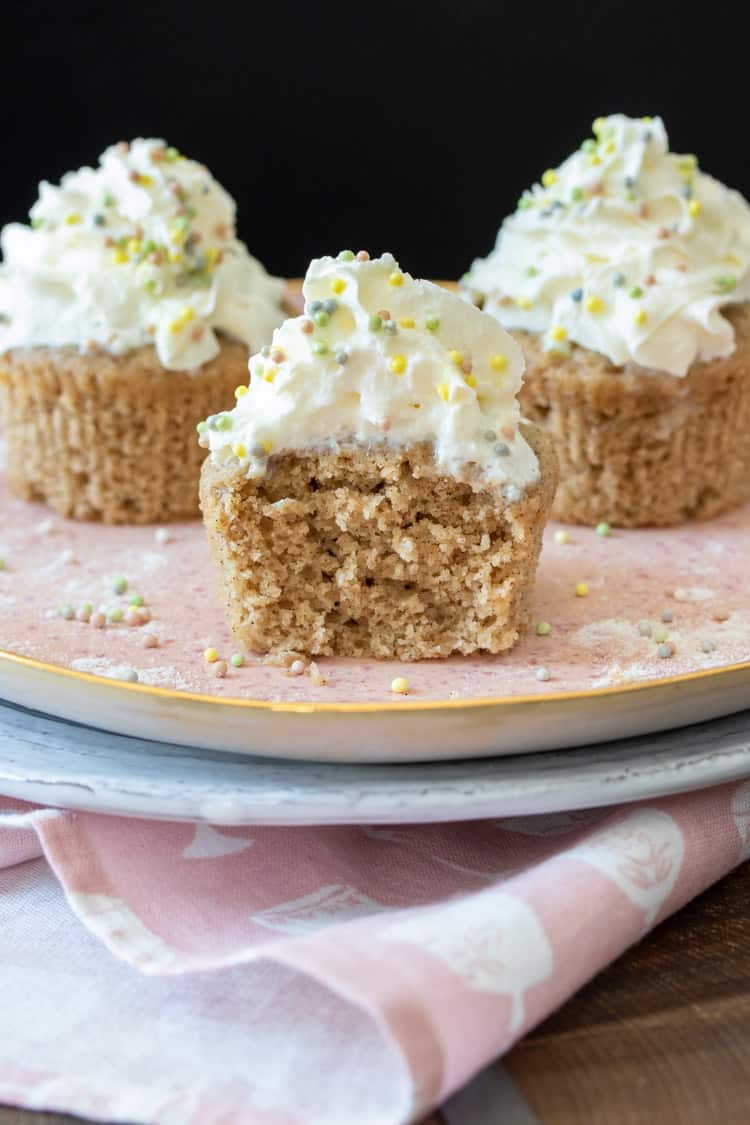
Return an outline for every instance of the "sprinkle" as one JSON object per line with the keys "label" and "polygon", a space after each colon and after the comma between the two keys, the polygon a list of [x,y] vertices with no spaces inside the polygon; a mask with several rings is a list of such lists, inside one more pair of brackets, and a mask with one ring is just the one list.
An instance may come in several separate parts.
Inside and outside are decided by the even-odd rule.
{"label": "sprinkle", "polygon": [[308,319],[304,319],[300,326],[301,331],[305,334],[311,334],[314,330],[314,325],[312,321]]}
{"label": "sprinkle", "polygon": [[549,169],[543,173],[541,180],[543,187],[551,187],[557,182],[558,178],[556,171]]}
{"label": "sprinkle", "polygon": [[586,299],[585,306],[588,312],[592,314],[597,314],[603,311],[605,306],[603,300],[594,294]]}
{"label": "sprinkle", "polygon": [[583,288],[577,288],[572,291],[570,295],[572,300],[577,303],[581,301],[583,297]]}
{"label": "sprinkle", "polygon": [[402,329],[414,329],[416,326],[414,318],[406,316],[399,319],[398,324]]}
{"label": "sprinkle", "polygon": [[328,312],[323,309],[314,314],[313,319],[316,326],[323,327],[327,325],[330,320],[330,316]]}
{"label": "sprinkle", "polygon": [[60,562],[64,564],[68,564],[72,563],[76,561],[75,554],[73,550],[68,548],[63,550],[60,556]]}
{"label": "sprinkle", "polygon": [[104,612],[98,611],[93,613],[90,619],[90,624],[95,628],[103,628],[106,623],[106,618]]}
{"label": "sprinkle", "polygon": [[337,260],[345,262],[349,262],[354,260],[355,256],[353,251],[349,250],[341,250],[337,256]]}
{"label": "sprinkle", "polygon": [[592,139],[589,138],[584,141],[581,146],[582,150],[583,151],[588,154],[594,153],[596,149],[596,142]]}
{"label": "sprinkle", "polygon": [[583,201],[584,197],[584,189],[580,187],[574,187],[571,192],[571,198],[573,202],[579,202]]}
{"label": "sprinkle", "polygon": [[548,668],[543,666],[539,668],[536,672],[536,679],[541,682],[548,682],[551,678],[551,673]]}
{"label": "sprinkle", "polygon": [[403,275],[399,270],[394,270],[390,275],[388,279],[388,283],[393,287],[400,287],[403,283]]}
{"label": "sprinkle", "polygon": [[658,626],[652,630],[652,638],[657,643],[663,643],[669,638],[669,631],[662,626]]}
{"label": "sprinkle", "polygon": [[436,389],[438,394],[446,403],[449,399],[450,395],[450,389],[449,385],[445,383],[440,383]]}
{"label": "sprinkle", "polygon": [[116,264],[123,264],[127,263],[129,259],[127,253],[123,250],[117,250],[114,255],[114,260]]}
{"label": "sprinkle", "polygon": [[361,262],[367,261],[370,259],[370,255],[368,251],[364,250],[359,250],[356,255],[356,259]]}
{"label": "sprinkle", "polygon": [[440,318],[434,315],[429,315],[425,321],[425,326],[427,330],[433,332],[437,331],[440,326]]}
{"label": "sprinkle", "polygon": [[213,663],[212,674],[217,678],[224,678],[226,675],[228,670],[226,661],[219,660]]}
{"label": "sprinkle", "polygon": [[526,276],[533,277],[538,276],[539,272],[540,272],[538,268],[532,265],[527,267],[525,271]]}
{"label": "sprinkle", "polygon": [[405,356],[401,354],[396,354],[391,358],[389,366],[392,373],[400,375],[406,370],[407,364],[407,360]]}
{"label": "sprinkle", "polygon": [[596,534],[602,537],[606,537],[610,536],[611,532],[611,526],[606,522],[600,522],[596,527]]}
{"label": "sprinkle", "polygon": [[510,455],[510,447],[506,443],[502,442],[498,442],[494,447],[494,453],[498,456],[505,457]]}
{"label": "sprinkle", "polygon": [[62,603],[58,609],[58,615],[66,620],[72,620],[75,616],[75,611],[73,606],[69,603]]}
{"label": "sprinkle", "polygon": [[465,382],[470,388],[474,389],[477,385],[477,381],[476,377],[471,373],[469,373],[464,375]]}
{"label": "sprinkle", "polygon": [[589,592],[589,585],[585,582],[578,582],[575,586],[575,597],[584,597],[588,596]]}
{"label": "sprinkle", "polygon": [[141,623],[139,612],[137,607],[129,607],[124,614],[125,623],[130,626],[139,626]]}
{"label": "sprinkle", "polygon": [[554,532],[554,539],[556,543],[563,545],[567,544],[570,540],[570,535],[568,531],[563,529],[561,529]]}
{"label": "sprinkle", "polygon": [[170,542],[172,538],[171,534],[167,528],[162,527],[155,529],[154,535],[156,542],[163,545]]}
{"label": "sprinkle", "polygon": [[517,307],[523,310],[527,310],[531,308],[533,303],[529,298],[521,296],[516,299],[516,303]]}
{"label": "sprinkle", "polygon": [[115,624],[121,621],[124,616],[123,610],[119,607],[115,607],[107,610],[106,613],[106,618],[107,622]]}
{"label": "sprinkle", "polygon": [[641,308],[634,313],[634,321],[637,326],[643,326],[647,322],[648,318],[648,314],[645,310]]}
{"label": "sprinkle", "polygon": [[526,193],[520,197],[517,204],[517,210],[527,210],[533,206],[533,198],[527,193]]}
{"label": "sprinkle", "polygon": [[72,226],[77,225],[81,223],[82,219],[81,215],[78,213],[71,213],[66,216],[65,221],[66,225]]}
{"label": "sprinkle", "polygon": [[[332,298],[328,298],[323,303],[323,309],[332,317],[339,307],[339,302]],[[284,349],[276,348],[271,353],[271,358],[276,362],[281,362],[285,357]]]}
{"label": "sprinkle", "polygon": [[230,662],[233,667],[238,668],[243,667],[245,663],[245,658],[243,654],[239,652],[233,654],[230,658]]}
{"label": "sprinkle", "polygon": [[448,352],[449,359],[456,365],[460,367],[463,361],[463,355],[461,351],[454,349]]}
{"label": "sprinkle", "polygon": [[289,674],[293,676],[300,676],[306,671],[306,665],[304,661],[300,659],[295,659],[289,667]]}
{"label": "sprinkle", "polygon": [[691,199],[688,204],[688,211],[691,217],[695,218],[702,212],[702,203],[696,199]]}
{"label": "sprinkle", "polygon": [[247,394],[248,390],[249,389],[247,385],[238,385],[235,389],[234,394],[236,399],[239,399]]}
{"label": "sprinkle", "polygon": [[377,314],[373,314],[369,319],[369,327],[370,331],[374,332],[378,332],[382,329],[383,321],[381,317]]}
{"label": "sprinkle", "polygon": [[701,645],[702,651],[705,653],[709,653],[715,651],[716,647],[716,642],[712,640],[707,638],[702,640]]}
{"label": "sprinkle", "polygon": [[642,620],[638,625],[638,631],[641,636],[646,637],[651,637],[652,633],[652,626],[648,621]]}
{"label": "sprinkle", "polygon": [[316,355],[322,356],[327,354],[329,350],[329,346],[327,342],[323,340],[319,340],[314,342],[313,346],[313,350]]}
{"label": "sprinkle", "polygon": [[600,165],[602,162],[600,155],[595,154],[590,157],[590,165],[595,166]]}
{"label": "sprinkle", "polygon": [[247,455],[247,450],[245,445],[239,441],[231,445],[232,454],[239,459],[244,459]]}
{"label": "sprinkle", "polygon": [[661,620],[666,623],[669,623],[673,621],[673,611],[667,608],[663,610],[661,616]]}
{"label": "sprinkle", "polygon": [[[269,358],[271,351],[270,345],[264,345],[260,350],[260,354],[265,358]],[[315,306],[322,307],[322,302],[313,302],[311,309]]]}
{"label": "sprinkle", "polygon": [[409,691],[409,681],[404,677],[400,676],[394,678],[391,683],[390,688],[391,692],[395,694],[407,695]]}
{"label": "sprinkle", "polygon": [[553,340],[560,341],[566,340],[568,334],[565,328],[559,325],[556,325],[551,329],[550,334]]}
{"label": "sprinkle", "polygon": [[213,647],[207,647],[204,651],[203,655],[205,663],[215,663],[219,659],[217,650]]}
{"label": "sprinkle", "polygon": [[147,624],[151,619],[151,613],[147,607],[142,606],[137,609],[138,616],[140,624]]}
{"label": "sprinkle", "polygon": [[147,632],[143,637],[143,644],[145,648],[155,648],[159,646],[159,638],[154,632]]}
{"label": "sprinkle", "polygon": [[347,361],[349,357],[349,353],[343,348],[339,348],[334,354],[334,358],[337,363],[343,366]]}
{"label": "sprinkle", "polygon": [[626,279],[625,274],[621,273],[616,273],[613,278],[613,285],[620,287],[624,286]]}
{"label": "sprinkle", "polygon": [[136,683],[139,679],[138,672],[133,668],[128,667],[123,669],[117,678],[129,683]]}
{"label": "sprinkle", "polygon": [[139,608],[144,605],[144,597],[138,594],[133,594],[129,599],[129,606]]}
{"label": "sprinkle", "polygon": [[712,616],[713,620],[717,622],[723,622],[729,619],[729,613],[725,610],[721,609],[717,609],[713,611]]}
{"label": "sprinkle", "polygon": [[737,284],[737,278],[731,275],[723,275],[725,276],[720,276],[715,279],[715,285],[718,292],[724,294],[731,293],[735,288]]}
{"label": "sprinkle", "polygon": [[395,321],[391,319],[386,319],[383,324],[383,329],[387,334],[392,335],[397,334],[398,329]]}
{"label": "sprinkle", "polygon": [[121,576],[115,576],[111,582],[111,587],[114,593],[120,595],[125,593],[128,587],[128,583],[127,579]]}
{"label": "sprinkle", "polygon": [[642,297],[644,292],[640,286],[635,286],[629,291],[628,296],[633,299],[638,299]]}
{"label": "sprinkle", "polygon": [[658,644],[657,652],[658,656],[663,659],[671,657],[674,653],[674,649],[672,644],[668,642]]}
{"label": "sprinkle", "polygon": [[546,636],[550,634],[551,630],[551,626],[547,621],[542,621],[537,624],[536,629],[537,635],[542,636]]}
{"label": "sprinkle", "polygon": [[493,371],[498,372],[503,372],[507,367],[507,363],[508,363],[506,355],[502,353],[493,354],[490,360],[490,365]]}

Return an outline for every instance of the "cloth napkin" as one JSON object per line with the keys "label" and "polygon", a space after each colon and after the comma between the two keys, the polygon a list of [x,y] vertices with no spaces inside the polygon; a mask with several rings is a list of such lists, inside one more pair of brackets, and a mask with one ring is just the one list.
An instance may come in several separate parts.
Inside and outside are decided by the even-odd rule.
{"label": "cloth napkin", "polygon": [[527,818],[408,827],[229,828],[125,819],[42,809],[0,797],[0,1102],[118,1121],[242,1125],[387,1125],[415,1120],[461,1086],[648,930],[750,855],[750,781],[636,805]]}

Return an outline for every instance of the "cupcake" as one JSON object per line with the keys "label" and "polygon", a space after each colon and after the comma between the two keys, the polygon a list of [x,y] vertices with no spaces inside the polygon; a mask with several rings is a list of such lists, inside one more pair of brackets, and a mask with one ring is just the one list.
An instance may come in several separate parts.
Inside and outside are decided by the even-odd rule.
{"label": "cupcake", "polygon": [[142,523],[197,516],[201,452],[195,444],[195,423],[223,404],[246,375],[248,354],[262,344],[283,319],[284,282],[270,277],[235,235],[235,203],[205,168],[157,140],[138,140],[109,147],[97,166],[65,175],[58,187],[43,182],[28,225],[10,224],[0,234],[0,407],[7,444],[7,478],[13,493],[25,499],[44,500],[63,516],[115,523]]}
{"label": "cupcake", "polygon": [[562,475],[552,513],[562,520],[593,525],[602,520],[623,526],[675,524],[691,518],[709,518],[750,499],[750,206],[742,197],[699,170],[695,156],[671,154],[662,120],[617,115],[595,121],[593,138],[520,198],[517,211],[503,223],[491,256],[475,262],[463,281],[464,291],[518,338],[526,355],[526,376],[521,398],[522,412],[554,438]]}
{"label": "cupcake", "polygon": [[251,382],[231,411],[210,417],[201,428],[210,453],[202,471],[201,502],[211,551],[217,565],[228,620],[238,644],[252,651],[341,655],[412,660],[478,651],[505,652],[525,630],[542,531],[555,487],[556,469],[549,441],[535,426],[521,426],[517,398],[523,366],[521,350],[495,320],[446,290],[403,273],[390,253],[371,261],[365,251],[312,261],[304,283],[305,315],[287,321],[274,333],[272,345],[250,359]]}

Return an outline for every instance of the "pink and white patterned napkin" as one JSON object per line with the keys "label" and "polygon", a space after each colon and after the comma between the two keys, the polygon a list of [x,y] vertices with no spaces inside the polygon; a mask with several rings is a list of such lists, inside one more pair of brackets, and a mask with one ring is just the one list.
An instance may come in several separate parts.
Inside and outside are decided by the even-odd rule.
{"label": "pink and white patterned napkin", "polygon": [[40,809],[0,797],[0,1101],[118,1121],[231,1125],[387,1125],[414,1120],[454,1092],[647,931],[750,855],[750,781],[646,803],[596,811],[436,826],[232,829],[134,820]]}

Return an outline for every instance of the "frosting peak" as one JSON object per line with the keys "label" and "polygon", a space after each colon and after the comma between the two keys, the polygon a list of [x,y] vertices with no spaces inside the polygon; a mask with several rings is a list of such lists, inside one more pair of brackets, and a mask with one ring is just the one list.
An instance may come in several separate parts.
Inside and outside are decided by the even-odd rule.
{"label": "frosting peak", "polygon": [[494,251],[485,259],[476,261],[462,283],[474,299],[509,329],[544,334],[546,349],[566,354],[572,341],[601,353],[619,366],[629,362],[683,376],[693,362],[730,354],[734,346],[733,328],[720,311],[728,302],[750,300],[750,207],[741,195],[699,170],[695,156],[671,154],[662,119],[635,119],[616,115],[596,120],[592,138],[521,197],[517,211],[503,222]]}
{"label": "frosting peak", "polygon": [[272,344],[250,359],[251,385],[237,389],[237,405],[231,412],[214,416],[198,426],[204,443],[218,459],[233,458],[248,475],[263,474],[269,453],[323,447],[346,439],[367,445],[384,442],[400,447],[425,442],[434,443],[436,459],[445,471],[468,480],[477,473],[519,489],[538,479],[538,460],[518,429],[520,415],[516,398],[524,366],[520,348],[496,321],[445,289],[403,273],[390,253],[371,261],[365,252],[343,251],[339,256],[312,260],[304,282],[305,315],[288,320],[274,332]]}
{"label": "frosting peak", "polygon": [[197,368],[219,352],[216,330],[257,346],[283,318],[279,308],[284,283],[270,277],[236,237],[234,201],[202,165],[186,158],[160,140],[140,139],[111,146],[102,155],[97,169],[85,167],[65,175],[59,185],[41,182],[38,199],[30,211],[31,225],[9,224],[0,235],[3,263],[0,267],[0,352],[14,347],[71,345],[103,348],[116,354],[154,343],[162,366],[171,369]]}

